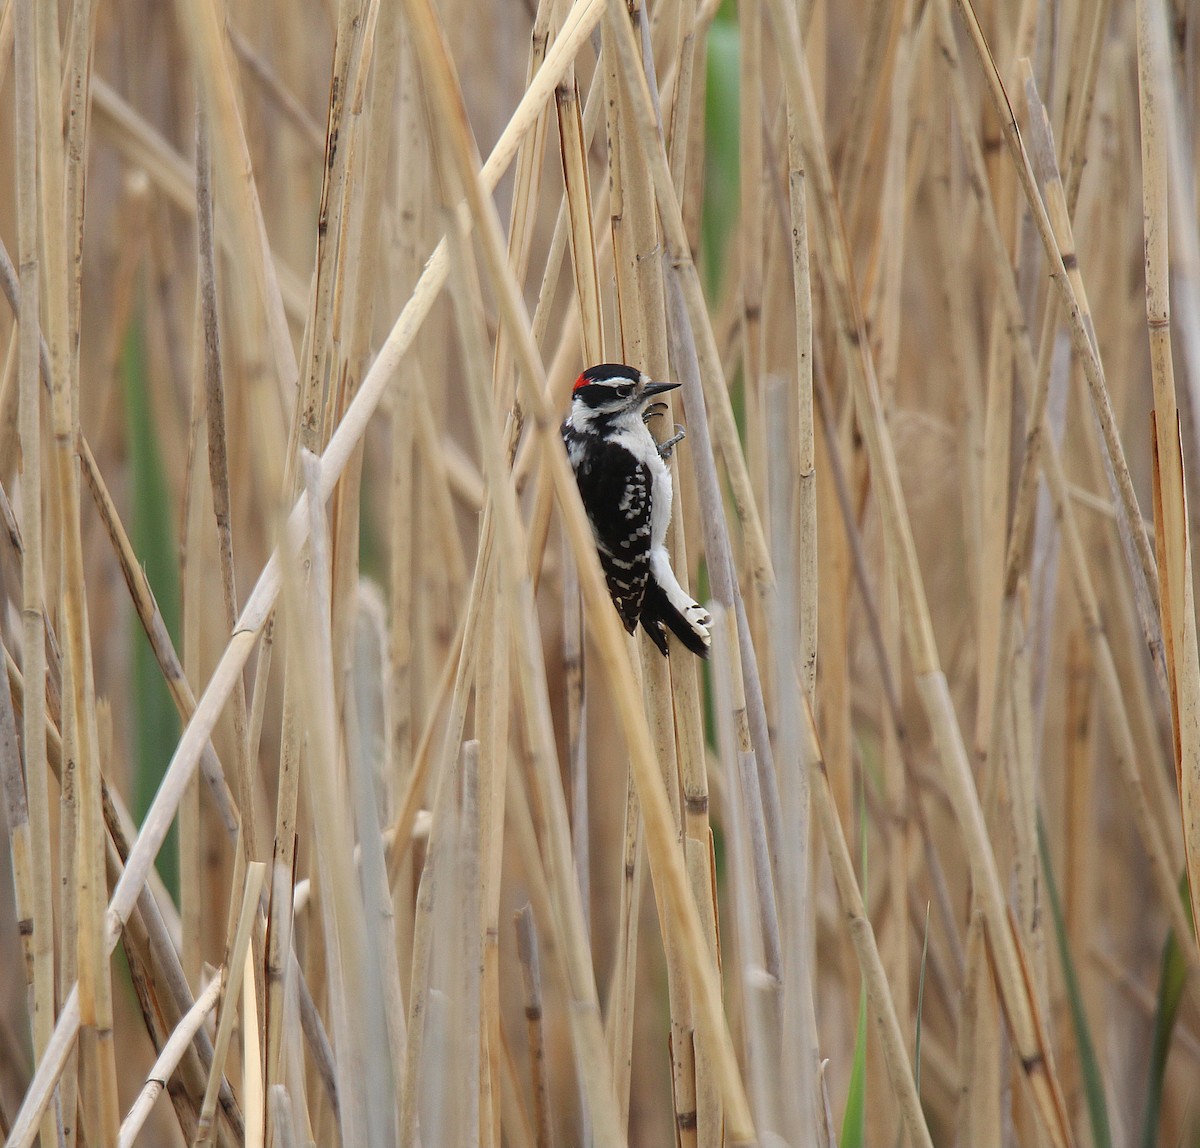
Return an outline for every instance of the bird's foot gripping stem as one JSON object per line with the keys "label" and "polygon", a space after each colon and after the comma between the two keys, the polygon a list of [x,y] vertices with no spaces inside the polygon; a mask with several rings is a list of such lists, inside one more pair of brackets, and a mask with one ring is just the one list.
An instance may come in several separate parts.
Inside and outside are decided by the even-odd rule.
{"label": "bird's foot gripping stem", "polygon": [[685,438],[686,434],[685,428],[679,424],[675,424],[675,429],[676,433],[670,438],[658,444],[657,447],[659,455],[663,460],[669,460],[673,452],[674,447]]}

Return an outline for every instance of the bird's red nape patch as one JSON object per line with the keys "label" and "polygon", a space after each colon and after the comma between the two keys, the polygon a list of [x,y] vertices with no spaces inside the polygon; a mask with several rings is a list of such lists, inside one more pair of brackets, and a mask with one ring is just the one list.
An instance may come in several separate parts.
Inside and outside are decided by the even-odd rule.
{"label": "bird's red nape patch", "polygon": [[573,394],[582,388],[588,385],[592,380],[584,373],[580,374],[574,384],[572,391]]}

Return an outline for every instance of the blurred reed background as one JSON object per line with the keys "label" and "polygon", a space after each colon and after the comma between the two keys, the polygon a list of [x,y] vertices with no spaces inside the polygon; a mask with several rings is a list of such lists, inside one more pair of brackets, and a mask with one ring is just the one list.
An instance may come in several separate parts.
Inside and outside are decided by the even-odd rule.
{"label": "blurred reed background", "polygon": [[[7,685],[0,693],[0,762],[6,811],[0,907],[0,1129],[13,1145],[711,1145],[1200,1144],[1194,1087],[1200,1047],[1193,909],[1200,852],[1200,686],[1190,553],[1200,452],[1200,246],[1195,198],[1200,26],[1184,0],[746,0],[395,2],[0,0],[0,582]],[[689,430],[676,455],[675,565],[718,619],[710,663],[627,639],[609,603],[556,430],[581,367],[607,358],[685,383],[668,418]]]}

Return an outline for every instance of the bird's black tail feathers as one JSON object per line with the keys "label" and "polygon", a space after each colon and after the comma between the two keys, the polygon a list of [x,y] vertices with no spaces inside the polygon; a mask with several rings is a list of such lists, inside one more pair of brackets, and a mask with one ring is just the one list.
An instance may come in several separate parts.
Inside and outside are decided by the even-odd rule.
{"label": "bird's black tail feathers", "polygon": [[661,586],[652,577],[648,582],[642,604],[640,618],[641,624],[664,656],[668,654],[666,628],[670,629],[685,647],[698,656],[707,659],[709,652],[709,646],[673,604]]}

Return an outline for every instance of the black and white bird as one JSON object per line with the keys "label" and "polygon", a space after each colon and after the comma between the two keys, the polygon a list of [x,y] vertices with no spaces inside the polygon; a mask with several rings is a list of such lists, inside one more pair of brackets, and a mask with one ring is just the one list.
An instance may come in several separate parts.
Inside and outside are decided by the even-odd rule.
{"label": "black and white bird", "polygon": [[571,411],[562,428],[563,438],[596,542],[610,594],[627,631],[633,633],[639,621],[664,655],[668,652],[666,632],[669,628],[690,651],[707,658],[711,643],[709,613],[680,586],[672,570],[665,542],[672,506],[672,478],[666,463],[674,446],[684,437],[682,429],[660,445],[647,428],[647,419],[662,413],[666,403],[652,403],[655,396],[678,387],[678,383],[655,382],[632,366],[607,363],[588,367],[574,384]]}

